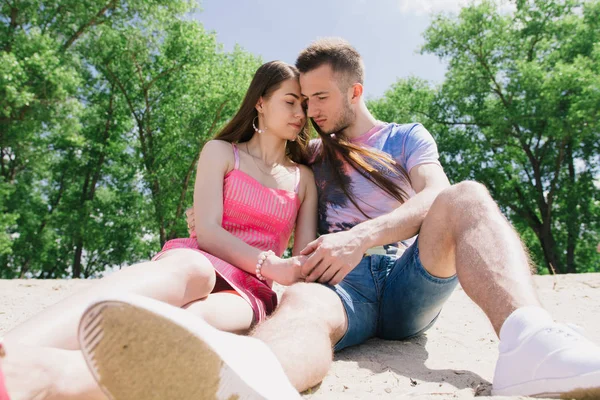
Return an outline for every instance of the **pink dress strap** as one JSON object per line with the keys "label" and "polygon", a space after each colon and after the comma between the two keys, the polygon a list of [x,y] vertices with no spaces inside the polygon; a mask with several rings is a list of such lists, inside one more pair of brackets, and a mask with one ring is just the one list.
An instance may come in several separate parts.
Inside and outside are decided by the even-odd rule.
{"label": "pink dress strap", "polygon": [[234,165],[234,169],[237,170],[239,169],[239,152],[237,147],[235,143],[232,143],[233,150],[234,154],[235,163]]}
{"label": "pink dress strap", "polygon": [[297,193],[298,193],[298,191],[300,180],[300,167],[298,166],[296,166],[295,183],[294,188],[294,192]]}

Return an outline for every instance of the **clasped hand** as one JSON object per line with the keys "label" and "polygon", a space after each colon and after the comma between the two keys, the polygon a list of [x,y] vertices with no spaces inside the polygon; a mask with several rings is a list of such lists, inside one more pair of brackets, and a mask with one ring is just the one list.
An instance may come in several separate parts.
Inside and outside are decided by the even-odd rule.
{"label": "clasped hand", "polygon": [[301,255],[306,255],[308,258],[301,268],[301,272],[306,282],[317,282],[335,285],[341,282],[345,277],[349,273],[358,265],[363,256],[364,252],[360,241],[352,231],[344,231],[323,235],[310,243],[301,251]]}
{"label": "clasped hand", "polygon": [[[352,231],[344,231],[323,235],[311,242],[301,251],[301,255],[287,259],[277,258],[274,262],[270,278],[280,284],[288,286],[298,282],[318,282],[333,285],[337,284],[358,265],[364,254],[360,241]],[[187,209],[186,214],[190,234],[194,233],[194,220],[193,209]]]}

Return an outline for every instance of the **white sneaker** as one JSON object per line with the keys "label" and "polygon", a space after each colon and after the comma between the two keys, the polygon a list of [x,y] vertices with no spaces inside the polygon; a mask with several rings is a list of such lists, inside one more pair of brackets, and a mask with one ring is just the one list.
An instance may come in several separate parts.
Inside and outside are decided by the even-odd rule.
{"label": "white sneaker", "polygon": [[79,324],[79,340],[84,357],[94,377],[111,400],[149,400],[260,399],[277,400],[302,398],[289,381],[275,356],[267,346],[259,340],[220,331],[186,311],[155,300],[139,296],[129,295],[100,300],[87,308]]}
{"label": "white sneaker", "polygon": [[587,339],[580,333],[580,329],[561,324],[551,323],[536,329],[521,340],[517,346],[512,349],[503,349],[500,345],[500,353],[494,376],[492,394],[502,396],[513,396],[517,395],[565,398],[573,399],[580,398],[600,398],[600,347]]}

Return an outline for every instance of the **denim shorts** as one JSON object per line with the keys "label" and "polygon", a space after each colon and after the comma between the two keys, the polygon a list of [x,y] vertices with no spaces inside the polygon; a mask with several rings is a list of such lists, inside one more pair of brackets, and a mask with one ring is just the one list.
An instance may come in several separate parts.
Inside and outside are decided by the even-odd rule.
{"label": "denim shorts", "polygon": [[418,239],[399,257],[384,255],[368,255],[337,285],[329,287],[336,292],[341,299],[348,319],[348,329],[344,336],[335,346],[335,351],[351,346],[360,344],[373,337],[391,340],[403,340],[419,335],[431,327],[438,317],[443,305],[450,296],[458,283],[456,275],[448,278],[434,277],[426,271],[419,259]]}

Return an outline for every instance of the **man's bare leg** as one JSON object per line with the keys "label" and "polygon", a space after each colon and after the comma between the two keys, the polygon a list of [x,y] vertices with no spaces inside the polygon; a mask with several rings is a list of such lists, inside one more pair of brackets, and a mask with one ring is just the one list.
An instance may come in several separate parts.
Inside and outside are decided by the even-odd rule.
{"label": "man's bare leg", "polygon": [[265,342],[275,354],[291,382],[299,391],[303,391],[320,383],[327,373],[332,362],[333,353],[332,348],[344,335],[347,329],[347,323],[345,311],[340,299],[334,291],[322,285],[313,283],[298,283],[288,288],[284,294],[281,303],[272,318],[257,326],[252,336]]}
{"label": "man's bare leg", "polygon": [[501,213],[483,185],[472,182],[463,182],[443,191],[436,199],[423,223],[419,238],[419,248],[423,265],[433,276],[446,277],[456,274],[465,292],[487,315],[500,339],[500,354],[494,375],[493,395],[541,395],[545,397],[564,396],[571,398],[596,398],[600,396],[600,346],[591,342],[570,326],[554,322],[549,313],[541,307],[532,283],[530,266],[527,254],[517,234]]}
{"label": "man's bare leg", "polygon": [[473,182],[461,182],[442,192],[435,201],[423,223],[419,236],[419,247],[421,260],[424,266],[432,275],[443,278],[457,274],[460,284],[473,301],[481,307],[490,320],[497,334],[508,316],[518,308],[528,306],[540,306],[532,281],[530,260],[518,235],[503,215],[483,185]]}
{"label": "man's bare leg", "polygon": [[[423,264],[433,276],[448,277],[457,273],[456,265],[460,265],[458,275],[463,288],[486,311],[498,333],[505,318],[517,308],[528,305],[540,305],[532,287],[528,258],[517,235],[499,211],[483,186],[469,182],[455,186],[442,194],[431,209],[423,225],[419,239],[420,252]],[[337,294],[325,287],[313,284],[296,284],[285,292],[280,306],[272,318],[257,327],[252,336],[262,340],[273,350],[293,385],[301,392],[319,383],[326,375],[332,361],[332,345],[342,338],[348,328],[344,308]],[[456,206],[467,210],[464,216],[456,212]],[[506,246],[514,248],[513,252],[501,251]]]}

